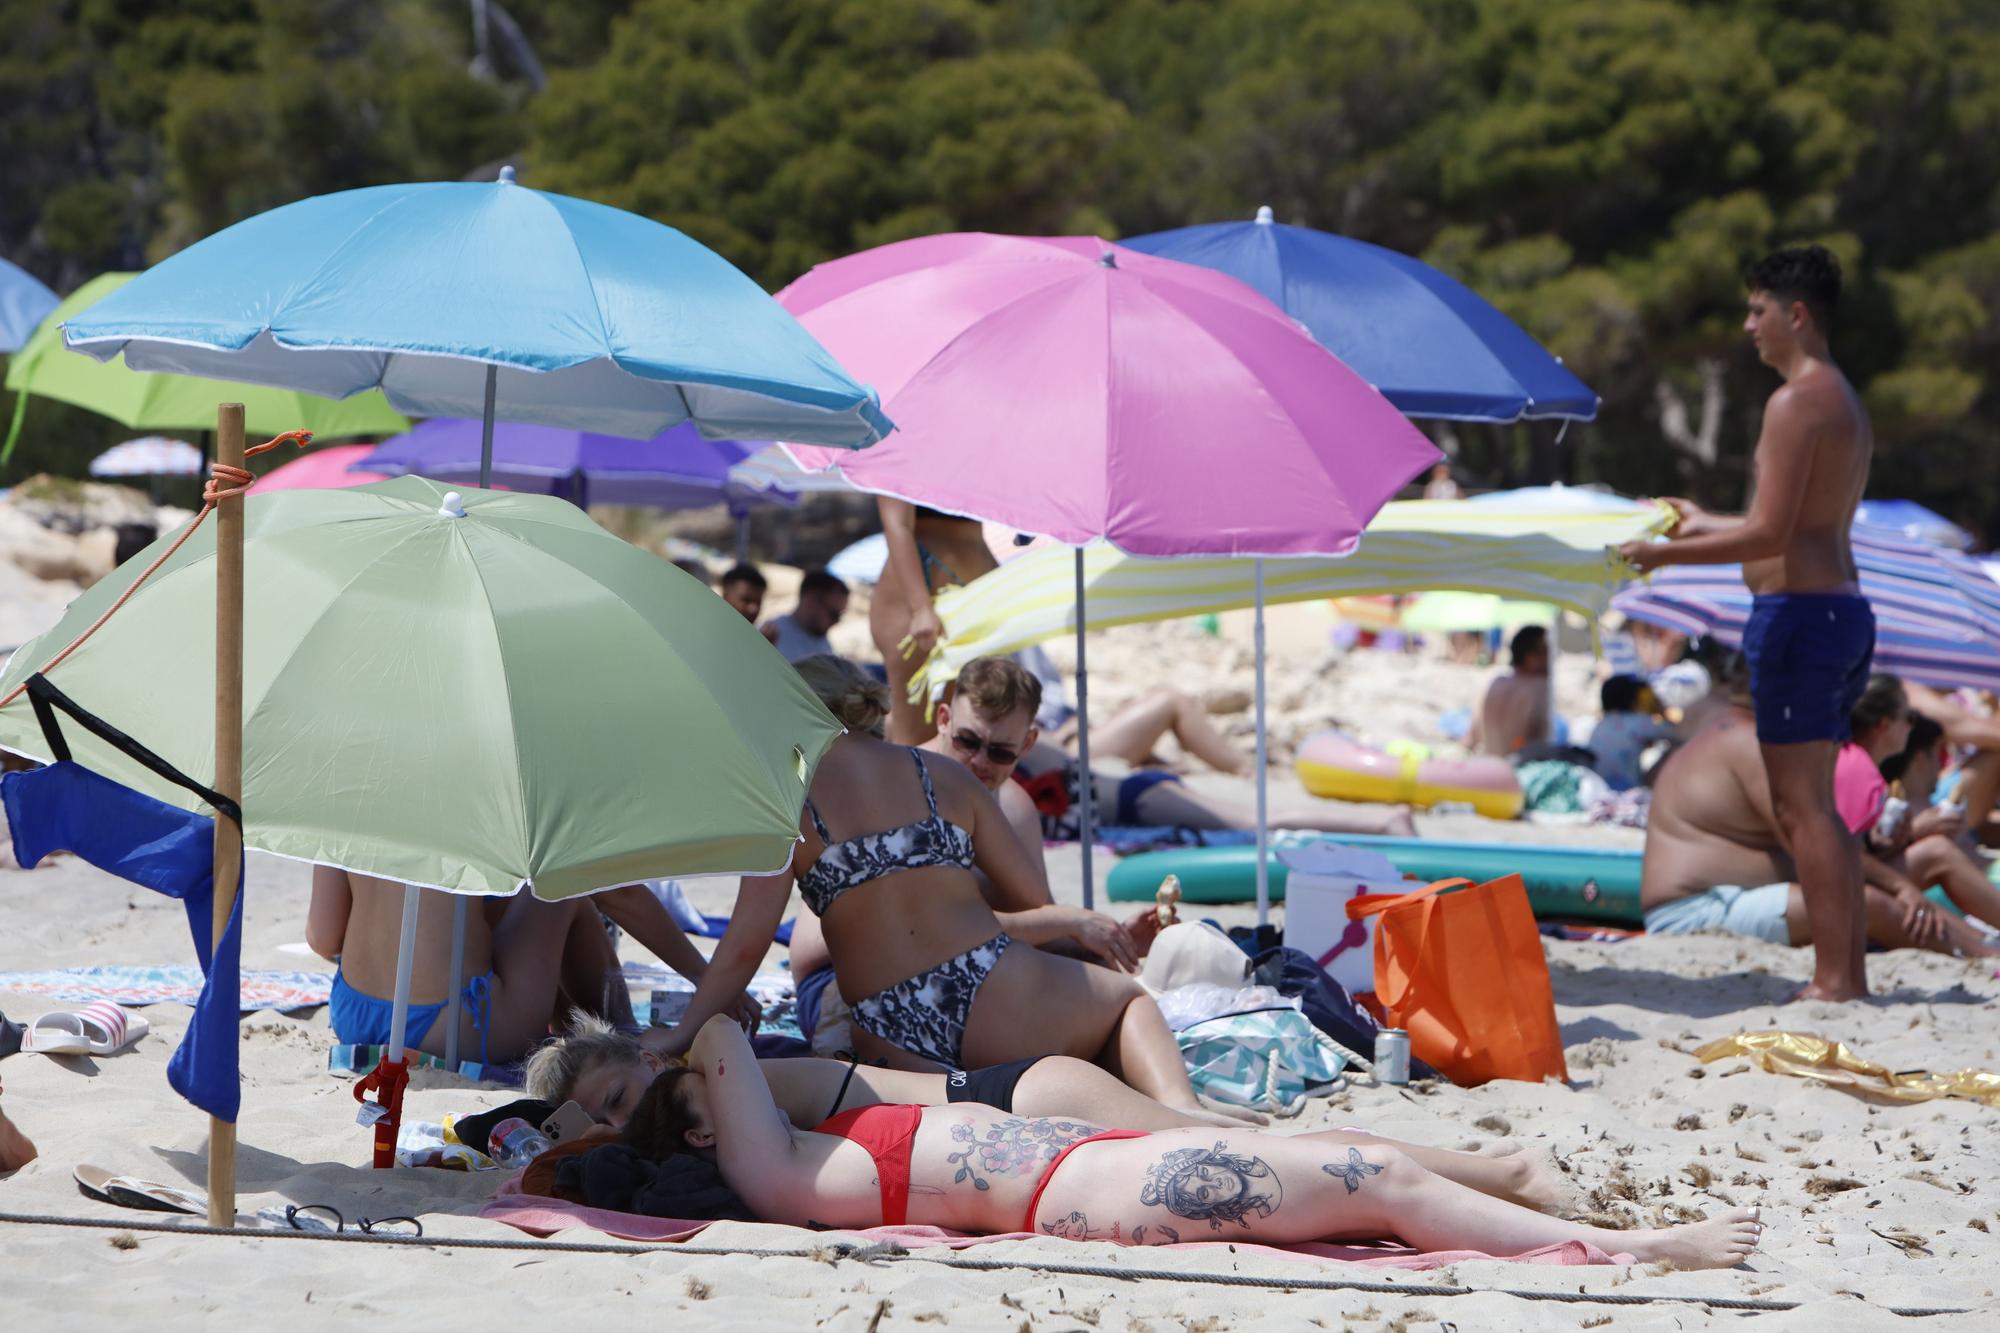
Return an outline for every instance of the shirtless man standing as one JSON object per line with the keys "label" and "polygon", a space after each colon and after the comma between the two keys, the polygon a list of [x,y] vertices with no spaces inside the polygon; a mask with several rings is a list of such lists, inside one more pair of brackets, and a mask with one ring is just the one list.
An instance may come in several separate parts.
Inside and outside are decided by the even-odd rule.
{"label": "shirtless man standing", "polygon": [[1754,457],[1755,495],[1747,516],[1715,516],[1684,500],[1669,500],[1681,517],[1669,542],[1629,542],[1620,553],[1643,573],[1667,564],[1740,563],[1754,601],[1743,644],[1751,664],[1756,727],[1777,827],[1798,873],[1816,955],[1814,979],[1797,998],[1839,1001],[1866,997],[1863,876],[1857,845],[1842,826],[1832,793],[1836,752],[1849,736],[1849,714],[1866,683],[1874,644],[1874,617],[1860,590],[1848,534],[1867,479],[1873,441],[1868,417],[1853,387],[1830,359],[1827,334],[1841,284],[1838,264],[1823,247],[1779,250],[1748,270],[1748,331],[1762,360],[1786,381],[1769,399]]}
{"label": "shirtless man standing", "polygon": [[1548,632],[1543,626],[1526,626],[1517,631],[1510,642],[1510,670],[1494,677],[1485,692],[1468,735],[1468,744],[1476,753],[1509,758],[1527,746],[1548,740],[1550,733],[1550,693]]}

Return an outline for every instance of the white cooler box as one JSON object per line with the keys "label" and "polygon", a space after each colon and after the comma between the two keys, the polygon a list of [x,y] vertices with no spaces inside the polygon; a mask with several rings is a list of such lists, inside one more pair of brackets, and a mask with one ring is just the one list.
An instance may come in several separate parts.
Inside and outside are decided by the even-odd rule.
{"label": "white cooler box", "polygon": [[1357,922],[1348,920],[1345,907],[1355,897],[1369,893],[1403,893],[1410,887],[1390,861],[1379,852],[1326,841],[1275,848],[1275,854],[1286,866],[1284,945],[1309,955],[1350,993],[1375,990],[1373,967],[1376,917]]}

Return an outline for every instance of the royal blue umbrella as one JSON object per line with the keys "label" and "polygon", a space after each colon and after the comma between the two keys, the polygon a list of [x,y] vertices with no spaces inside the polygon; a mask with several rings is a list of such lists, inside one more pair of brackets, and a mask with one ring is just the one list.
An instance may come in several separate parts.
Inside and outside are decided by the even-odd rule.
{"label": "royal blue umbrella", "polygon": [[1598,396],[1521,328],[1468,287],[1417,259],[1368,243],[1276,221],[1265,206],[1254,222],[1209,224],[1166,231],[1122,241],[1129,248],[1222,271],[1248,284],[1305,326],[1314,337],[1411,417],[1498,422],[1552,418],[1591,420],[1597,411]]}
{"label": "royal blue umbrella", "polygon": [[32,275],[4,259],[0,259],[0,354],[11,354],[21,348],[35,329],[59,303],[57,295]]}
{"label": "royal blue umbrella", "polygon": [[67,345],[107,361],[123,350],[127,366],[286,387],[338,398],[377,386],[407,414],[531,422],[646,439],[687,420],[708,438],[788,439],[860,448],[891,428],[878,405],[784,309],[725,260],[672,228],[618,209],[520,186],[505,168],[495,183],[427,183],[369,187],[302,200],[240,222],[163,261],[64,326]]}
{"label": "royal blue umbrella", "polygon": [[[706,440],[691,423],[680,424],[646,441],[565,428],[504,422],[494,427],[491,483],[516,491],[559,495],[582,507],[595,503],[682,509],[728,503],[738,514],[757,503],[792,505],[798,497],[790,492],[732,482],[729,472],[763,446],[728,440]],[[352,470],[389,475],[417,474],[449,482],[476,482],[481,470],[482,422],[468,419],[435,418],[388,440],[350,466]]]}
{"label": "royal blue umbrella", "polygon": [[[1942,688],[1972,687],[2000,691],[2000,587],[1974,559],[1914,541],[1888,530],[1857,525],[1851,536],[1862,589],[1878,620],[1873,668]],[[1660,568],[1647,583],[1633,585],[1613,598],[1612,608],[1632,617],[1740,648],[1752,601],[1738,565],[1677,565]]]}

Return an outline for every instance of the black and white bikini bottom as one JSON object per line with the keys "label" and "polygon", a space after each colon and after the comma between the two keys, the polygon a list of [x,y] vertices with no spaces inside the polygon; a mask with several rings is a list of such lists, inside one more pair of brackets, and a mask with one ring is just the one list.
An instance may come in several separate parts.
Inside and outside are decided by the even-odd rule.
{"label": "black and white bikini bottom", "polygon": [[989,940],[851,1005],[853,1019],[862,1029],[892,1045],[952,1069],[963,1068],[962,1047],[967,1020],[978,991],[1012,941],[1004,931]]}

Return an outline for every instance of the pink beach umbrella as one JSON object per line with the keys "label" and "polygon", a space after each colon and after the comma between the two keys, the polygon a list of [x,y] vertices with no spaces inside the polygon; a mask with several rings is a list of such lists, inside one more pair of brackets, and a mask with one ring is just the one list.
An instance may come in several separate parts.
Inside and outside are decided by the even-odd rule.
{"label": "pink beach umbrella", "polygon": [[[1255,290],[1219,272],[1139,253],[1093,238],[945,234],[896,243],[818,266],[777,297],[848,370],[876,389],[898,430],[860,453],[787,445],[804,468],[832,467],[858,488],[1048,536],[1078,548],[1099,538],[1141,556],[1346,555],[1378,508],[1440,455],[1391,403]],[[1258,620],[1259,807],[1263,808],[1262,602]],[[1078,709],[1088,708],[1082,614],[1078,614]],[[1088,783],[1084,783],[1084,882],[1091,900]],[[1078,550],[1078,602],[1083,600],[1083,567]]]}
{"label": "pink beach umbrella", "polygon": [[376,449],[371,443],[313,448],[292,461],[262,476],[249,488],[251,493],[304,488],[340,489],[388,479],[386,474],[348,471],[349,467]]}

